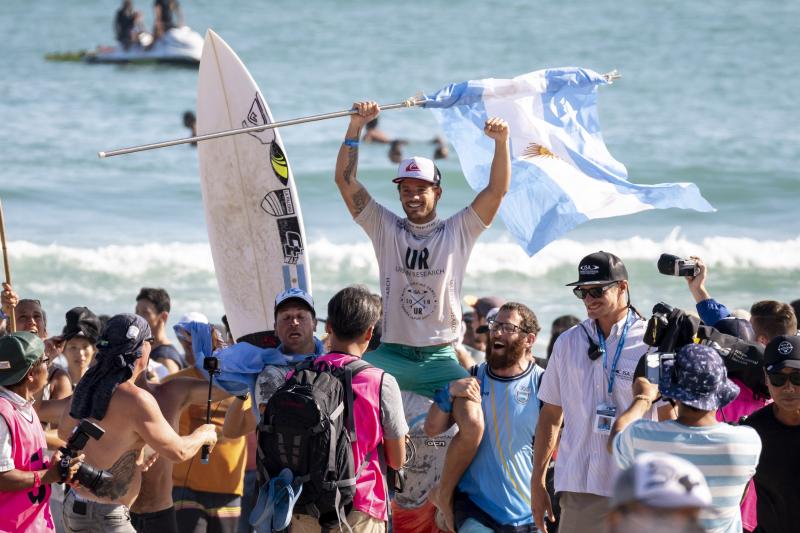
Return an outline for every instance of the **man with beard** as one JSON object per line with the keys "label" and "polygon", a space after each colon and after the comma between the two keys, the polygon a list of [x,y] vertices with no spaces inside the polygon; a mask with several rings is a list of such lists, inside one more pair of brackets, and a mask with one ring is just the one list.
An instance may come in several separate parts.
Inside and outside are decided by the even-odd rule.
{"label": "man with beard", "polygon": [[535,532],[531,507],[531,486],[533,440],[540,409],[537,393],[540,379],[543,373],[529,355],[540,328],[535,314],[523,304],[510,302],[502,306],[494,319],[489,322],[489,340],[486,351],[486,362],[472,369],[472,376],[452,383],[438,395],[429,412],[425,428],[427,435],[435,436],[449,428],[454,422],[450,414],[454,396],[466,397],[480,402],[485,422],[485,428],[477,453],[458,484],[454,500],[455,526],[459,532],[476,533],[512,529],[516,532]]}

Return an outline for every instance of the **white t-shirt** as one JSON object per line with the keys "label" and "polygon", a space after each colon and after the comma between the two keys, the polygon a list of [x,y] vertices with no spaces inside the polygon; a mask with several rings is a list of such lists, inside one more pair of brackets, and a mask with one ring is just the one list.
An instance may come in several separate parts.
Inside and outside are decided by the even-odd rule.
{"label": "white t-shirt", "polygon": [[409,427],[408,434],[413,446],[413,457],[405,466],[406,479],[405,490],[401,493],[395,494],[394,501],[401,507],[405,509],[415,509],[425,504],[427,500],[431,490],[441,477],[446,453],[450,443],[458,431],[458,427],[455,423],[445,432],[435,437],[428,437],[424,432],[424,423],[430,407],[433,402],[428,398],[411,392],[401,391],[404,414]]}
{"label": "white t-shirt", "polygon": [[461,318],[460,296],[465,269],[474,243],[483,231],[488,228],[470,205],[444,221],[437,218],[425,225],[418,225],[396,215],[389,210],[372,200],[355,220],[365,231],[371,240],[379,263],[381,292],[383,299],[382,341],[418,347],[446,344],[458,340]]}
{"label": "white t-shirt", "polygon": [[[613,492],[613,483],[620,470],[606,447],[608,434],[595,432],[596,411],[600,403],[613,403],[619,417],[632,403],[632,385],[634,373],[639,360],[649,347],[642,342],[647,323],[637,317],[629,327],[616,369],[611,398],[607,393],[609,370],[619,342],[625,319],[614,325],[606,342],[608,368],[604,369],[602,357],[592,361],[587,354],[589,344],[586,331],[578,324],[558,337],[543,377],[537,398],[546,403],[561,406],[564,416],[564,427],[559,446],[555,470],[555,488],[557,492],[564,491],[610,496]],[[582,323],[594,341],[598,340],[595,321],[587,319]],[[655,420],[657,416],[656,409],[652,408],[644,418]]]}

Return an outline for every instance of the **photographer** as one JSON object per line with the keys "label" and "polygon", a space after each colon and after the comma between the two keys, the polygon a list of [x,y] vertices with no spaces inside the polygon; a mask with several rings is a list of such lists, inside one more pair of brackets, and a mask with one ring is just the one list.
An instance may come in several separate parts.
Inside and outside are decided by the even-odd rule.
{"label": "photographer", "polygon": [[[753,303],[750,309],[750,324],[752,328],[754,339],[744,337],[730,331],[723,331],[724,333],[733,334],[748,341],[755,341],[765,346],[774,338],[780,335],[795,335],[797,331],[797,318],[792,307],[788,304],[773,300],[763,300]],[[707,275],[707,267],[699,257],[692,256],[689,261],[695,265],[696,275],[685,277],[690,291],[695,300],[699,317],[707,325],[723,330],[723,320],[732,316],[728,308],[711,297],[705,286],[705,282]]]}
{"label": "photographer", "polygon": [[[33,398],[47,383],[47,359],[43,342],[34,334],[27,332],[17,332],[0,338],[0,531],[55,531],[49,504],[52,483],[62,481],[59,466],[60,455],[57,451],[49,464],[45,454],[46,444],[43,430],[32,404]],[[70,481],[82,462],[83,456],[77,456],[70,461],[66,479]]]}
{"label": "photographer", "polygon": [[731,402],[739,393],[738,387],[726,378],[725,363],[714,348],[697,344],[686,344],[672,357],[659,358],[659,378],[658,389],[663,396],[676,401],[678,419],[661,422],[646,420],[634,421],[613,438],[613,455],[621,469],[629,467],[637,456],[647,452],[679,449],[681,457],[693,463],[705,476],[711,489],[712,507],[700,513],[700,522],[704,529],[724,533],[742,532],[742,519],[738,502],[755,470],[761,450],[761,440],[752,428],[721,423],[716,420],[716,411]]}
{"label": "photographer", "polygon": [[151,334],[148,324],[143,318],[130,314],[119,314],[108,321],[98,342],[97,362],[84,376],[76,387],[69,412],[64,414],[59,425],[59,435],[65,440],[80,419],[89,418],[100,423],[108,435],[100,440],[87,440],[85,448],[86,461],[97,469],[103,469],[107,475],[90,490],[83,487],[71,491],[64,502],[64,520],[66,531],[105,532],[109,531],[133,533],[128,508],[136,498],[140,488],[144,446],[148,445],[163,458],[172,461],[182,461],[192,457],[205,443],[213,446],[216,442],[216,433],[213,425],[202,425],[188,436],[180,437],[163,417],[156,401],[151,394],[135,385],[136,378],[146,370],[149,359]]}

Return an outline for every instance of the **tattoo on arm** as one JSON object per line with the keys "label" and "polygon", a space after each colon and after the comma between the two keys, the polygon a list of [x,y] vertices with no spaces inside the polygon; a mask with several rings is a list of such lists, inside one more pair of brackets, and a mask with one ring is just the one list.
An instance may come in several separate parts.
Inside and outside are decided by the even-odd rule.
{"label": "tattoo on arm", "polygon": [[134,449],[122,455],[107,471],[111,475],[111,479],[107,481],[103,480],[99,483],[94,493],[98,496],[112,500],[116,500],[126,494],[133,478],[133,474],[137,467],[136,462],[139,452]]}
{"label": "tattoo on arm", "polygon": [[370,196],[366,189],[362,186],[352,197],[354,211],[354,216],[358,216],[365,208],[369,202]]}
{"label": "tattoo on arm", "polygon": [[348,157],[347,164],[344,170],[344,177],[345,183],[350,184],[355,180],[356,175],[356,171],[358,159],[358,147],[348,147]]}

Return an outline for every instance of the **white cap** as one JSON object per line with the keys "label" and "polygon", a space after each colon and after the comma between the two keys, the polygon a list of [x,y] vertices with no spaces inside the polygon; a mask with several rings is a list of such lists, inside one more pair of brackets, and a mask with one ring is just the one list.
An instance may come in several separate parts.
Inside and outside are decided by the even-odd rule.
{"label": "white cap", "polygon": [[611,502],[612,507],[635,502],[652,507],[669,509],[682,508],[704,508],[711,505],[711,494],[702,472],[693,464],[681,458],[666,453],[654,452],[638,455],[633,464],[620,474],[616,481]]}
{"label": "white cap", "polygon": [[183,323],[196,322],[205,324],[209,323],[207,316],[202,313],[193,311],[185,314],[179,319],[178,323]]}
{"label": "white cap", "polygon": [[432,160],[422,157],[416,156],[411,158],[405,159],[398,165],[397,177],[392,181],[397,184],[405,178],[416,179],[428,182],[435,185],[439,185],[441,180],[441,175],[438,169]]}

